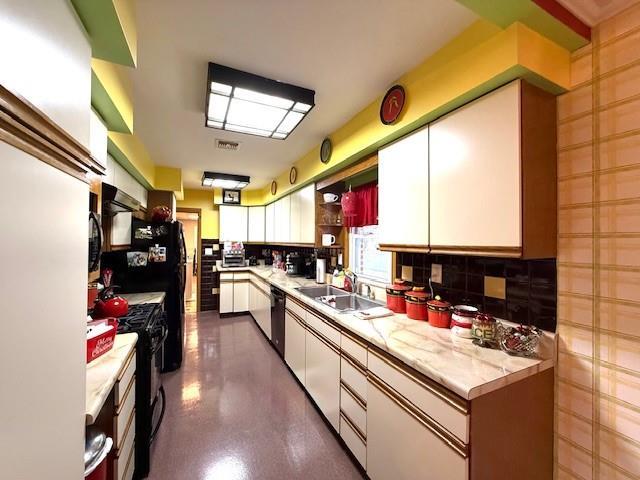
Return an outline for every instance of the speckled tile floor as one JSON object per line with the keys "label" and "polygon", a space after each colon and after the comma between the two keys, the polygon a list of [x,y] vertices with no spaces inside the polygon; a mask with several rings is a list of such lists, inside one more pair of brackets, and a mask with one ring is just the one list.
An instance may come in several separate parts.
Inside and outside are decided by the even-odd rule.
{"label": "speckled tile floor", "polygon": [[167,398],[166,415],[153,448],[150,480],[294,480],[363,479],[362,475],[349,458],[293,377],[249,316],[220,319],[216,312],[187,316],[186,358],[181,369],[162,376]]}

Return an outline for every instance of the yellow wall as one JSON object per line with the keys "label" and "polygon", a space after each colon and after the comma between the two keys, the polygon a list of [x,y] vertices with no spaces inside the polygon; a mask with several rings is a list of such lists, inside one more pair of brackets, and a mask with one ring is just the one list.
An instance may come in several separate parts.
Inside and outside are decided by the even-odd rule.
{"label": "yellow wall", "polygon": [[483,94],[512,79],[524,77],[542,87],[558,93],[569,89],[570,55],[568,51],[523,25],[515,23],[503,30],[484,20],[479,20],[435,54],[411,71],[402,76],[397,82],[404,86],[407,96],[404,112],[397,124],[386,126],[379,121],[379,107],[382,95],[330,135],[333,145],[333,154],[329,164],[322,164],[319,159],[319,145],[295,162],[298,173],[298,182],[293,186],[289,184],[289,168],[277,176],[278,190],[276,196],[271,195],[269,186],[261,190],[244,192],[243,196],[253,203],[267,203],[331,172],[340,169],[374,151],[381,146]]}
{"label": "yellow wall", "polygon": [[129,132],[133,132],[133,89],[129,75],[125,67],[106,61],[95,58],[91,58],[91,65],[92,70],[108,94],[112,102],[125,123]]}
{"label": "yellow wall", "polygon": [[201,234],[203,239],[215,239],[219,238],[219,210],[217,205],[214,205],[214,192],[210,190],[184,190],[184,196],[183,200],[177,200],[177,208],[197,208],[201,209],[201,226],[202,230]]}

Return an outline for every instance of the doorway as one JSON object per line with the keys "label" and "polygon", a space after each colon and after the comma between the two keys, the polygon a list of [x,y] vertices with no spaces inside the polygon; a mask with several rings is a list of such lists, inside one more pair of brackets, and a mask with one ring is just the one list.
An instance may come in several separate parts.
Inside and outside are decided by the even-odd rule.
{"label": "doorway", "polygon": [[201,209],[178,208],[176,216],[177,220],[183,224],[183,229],[187,254],[187,272],[185,286],[185,312],[190,313],[196,313],[199,311],[200,299],[200,291],[199,272],[201,257],[200,247],[201,243]]}

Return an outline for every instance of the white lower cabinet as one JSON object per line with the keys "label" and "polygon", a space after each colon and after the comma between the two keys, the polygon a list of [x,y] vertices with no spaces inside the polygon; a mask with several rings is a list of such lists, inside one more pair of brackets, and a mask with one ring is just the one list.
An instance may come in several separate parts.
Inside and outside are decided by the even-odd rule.
{"label": "white lower cabinet", "polygon": [[249,280],[243,280],[235,281],[234,279],[233,288],[233,312],[245,312],[249,310]]}
{"label": "white lower cabinet", "polygon": [[234,304],[233,299],[233,281],[227,281],[223,280],[221,275],[220,286],[219,292],[220,290],[219,310],[221,314],[225,313],[229,313],[233,312],[233,308]]}
{"label": "white lower cabinet", "polygon": [[339,432],[340,404],[340,357],[339,350],[328,341],[315,332],[308,329],[305,336],[305,363],[306,389],[325,416],[334,428]]}
{"label": "white lower cabinet", "polygon": [[306,369],[306,330],[300,319],[294,314],[287,311],[285,315],[285,361],[296,376],[302,385],[306,385],[305,371]]}
{"label": "white lower cabinet", "polygon": [[433,480],[468,480],[468,461],[428,427],[420,417],[378,385],[376,381],[369,379],[367,395],[367,473],[372,480],[414,480],[418,479]]}

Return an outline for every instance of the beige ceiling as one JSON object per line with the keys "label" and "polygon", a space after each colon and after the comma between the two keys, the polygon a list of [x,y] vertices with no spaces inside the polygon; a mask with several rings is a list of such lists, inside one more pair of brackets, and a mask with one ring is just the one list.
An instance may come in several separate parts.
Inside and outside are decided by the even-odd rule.
{"label": "beige ceiling", "polygon": [[588,25],[593,26],[614,15],[620,12],[624,9],[636,3],[639,0],[559,0],[566,8]]}
{"label": "beige ceiling", "polygon": [[[137,0],[138,38],[138,68],[132,71],[134,90],[135,132],[143,141],[156,164],[183,168],[185,188],[199,188],[203,170],[251,175],[250,188],[262,187],[381,94],[399,77],[443,46],[478,17],[453,0],[247,0]],[[316,90],[316,107],[287,140],[281,141],[204,128],[204,112],[207,64],[211,61]],[[241,147],[235,153],[214,148],[216,138],[241,141]]]}

